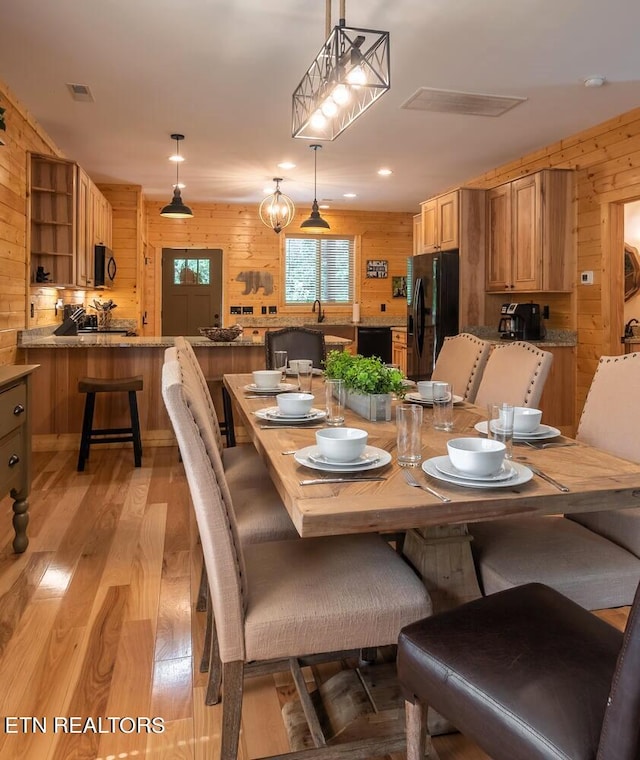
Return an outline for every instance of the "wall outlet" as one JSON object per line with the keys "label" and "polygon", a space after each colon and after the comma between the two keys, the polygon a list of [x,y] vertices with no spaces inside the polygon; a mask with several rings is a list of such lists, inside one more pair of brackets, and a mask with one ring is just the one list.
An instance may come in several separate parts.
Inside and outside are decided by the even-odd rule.
{"label": "wall outlet", "polygon": [[230,309],[230,314],[235,315],[240,315],[242,312],[242,308],[239,306],[231,306]]}
{"label": "wall outlet", "polygon": [[269,306],[268,309],[268,313],[271,314],[276,314],[277,312],[277,306],[273,305],[275,306]]}
{"label": "wall outlet", "polygon": [[265,315],[266,313],[267,315],[267,307],[263,305],[261,308],[261,314]]}
{"label": "wall outlet", "polygon": [[249,314],[249,315],[253,314],[253,306],[243,306],[242,309],[242,314]]}
{"label": "wall outlet", "polygon": [[380,310],[381,312],[385,312],[386,310],[386,304],[382,303],[381,305],[380,303]]}
{"label": "wall outlet", "polygon": [[580,280],[581,284],[586,285],[590,285],[594,284],[594,271],[584,271],[581,273]]}
{"label": "wall outlet", "polygon": [[544,305],[542,311],[542,317],[547,320],[550,318],[550,310],[549,305]]}
{"label": "wall outlet", "polygon": [[32,320],[35,316],[35,302],[32,300],[30,303],[30,318],[32,318]]}

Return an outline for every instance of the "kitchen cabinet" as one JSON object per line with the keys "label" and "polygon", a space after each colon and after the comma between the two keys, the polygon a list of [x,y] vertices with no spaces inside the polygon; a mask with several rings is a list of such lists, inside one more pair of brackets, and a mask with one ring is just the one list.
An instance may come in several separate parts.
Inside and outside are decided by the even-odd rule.
{"label": "kitchen cabinet", "polygon": [[572,288],[574,252],[575,248],[572,198],[573,184],[573,172],[564,170],[544,170],[491,189],[487,194],[487,239],[486,292],[568,292]]}
{"label": "kitchen cabinet", "polygon": [[403,374],[406,376],[407,372],[407,337],[406,330],[392,329],[392,363],[398,366]]}
{"label": "kitchen cabinet", "polygon": [[422,252],[430,252],[452,250],[459,249],[459,201],[458,190],[446,194],[430,199],[421,204],[421,217],[422,227],[421,234]]}
{"label": "kitchen cabinet", "polygon": [[75,281],[77,220],[76,213],[76,165],[72,162],[48,156],[31,153],[29,163],[28,188],[29,216],[30,284],[40,286],[73,285]]}
{"label": "kitchen cabinet", "polygon": [[413,218],[413,255],[417,255],[423,252],[422,231],[422,214],[416,214]]}
{"label": "kitchen cabinet", "polygon": [[77,171],[77,251],[76,284],[81,287],[92,287],[94,275],[94,248],[96,244],[103,244],[111,248],[112,234],[112,212],[111,205],[82,168],[78,166]]}

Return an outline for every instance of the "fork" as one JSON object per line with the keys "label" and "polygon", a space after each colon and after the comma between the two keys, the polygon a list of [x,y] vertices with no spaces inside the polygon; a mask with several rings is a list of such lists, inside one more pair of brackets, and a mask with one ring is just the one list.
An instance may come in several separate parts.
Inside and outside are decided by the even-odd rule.
{"label": "fork", "polygon": [[517,441],[517,445],[523,444],[529,447],[537,450],[550,448],[557,447],[566,447],[575,446],[576,444],[572,442],[561,442],[539,443],[536,444],[526,440]]}
{"label": "fork", "polygon": [[444,503],[450,503],[451,499],[441,494],[425,484],[420,483],[415,477],[412,472],[405,468],[403,471],[404,478],[408,485],[419,488],[428,492]]}

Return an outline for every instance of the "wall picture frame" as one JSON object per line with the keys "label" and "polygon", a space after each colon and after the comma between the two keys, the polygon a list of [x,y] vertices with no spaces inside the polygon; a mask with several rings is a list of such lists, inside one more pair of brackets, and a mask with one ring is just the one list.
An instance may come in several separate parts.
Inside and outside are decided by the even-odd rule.
{"label": "wall picture frame", "polygon": [[392,298],[407,298],[407,276],[394,276],[391,278],[392,284]]}
{"label": "wall picture frame", "polygon": [[367,260],[366,273],[366,278],[388,278],[388,260]]}

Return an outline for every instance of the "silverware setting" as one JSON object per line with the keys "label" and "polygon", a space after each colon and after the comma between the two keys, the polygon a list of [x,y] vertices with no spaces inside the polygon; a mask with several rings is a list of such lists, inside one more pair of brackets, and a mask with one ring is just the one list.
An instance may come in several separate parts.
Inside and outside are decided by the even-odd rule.
{"label": "silverware setting", "polygon": [[295,450],[285,450],[281,451],[281,454],[284,455],[295,455],[293,454],[297,453],[297,449],[293,449]]}
{"label": "silverware setting", "polygon": [[444,503],[448,503],[452,500],[425,484],[419,482],[410,470],[405,468],[402,470],[406,483],[411,486],[419,488],[429,493],[437,498]]}
{"label": "silverware setting", "polygon": [[560,442],[538,443],[537,443],[524,440],[520,441],[514,441],[514,445],[523,445],[537,450],[558,447],[567,447],[576,446],[577,444],[573,442]]}
{"label": "silverware setting", "polygon": [[353,482],[376,481],[382,481],[386,480],[386,477],[378,476],[362,476],[360,477],[341,477],[321,478],[300,480],[299,485],[304,486],[309,485]]}
{"label": "silverware setting", "polygon": [[534,465],[525,457],[517,457],[516,459],[525,463],[527,467],[539,477],[555,487],[560,491],[565,493],[571,491],[568,487],[551,477]]}

